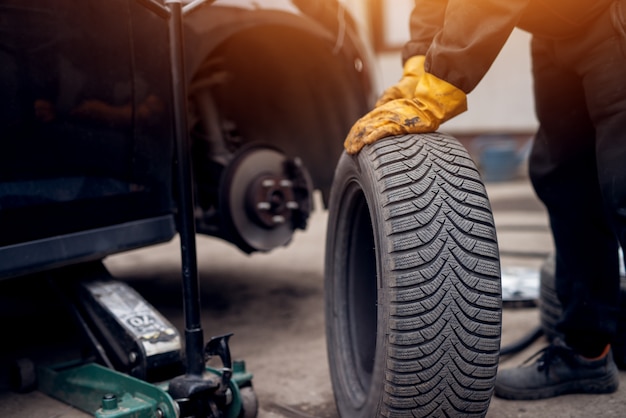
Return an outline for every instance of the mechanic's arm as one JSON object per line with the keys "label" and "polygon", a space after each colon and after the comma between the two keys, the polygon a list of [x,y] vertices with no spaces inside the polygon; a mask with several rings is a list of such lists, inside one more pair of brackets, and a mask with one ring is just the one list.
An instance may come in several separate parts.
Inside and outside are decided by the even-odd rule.
{"label": "mechanic's arm", "polygon": [[[470,93],[484,76],[497,56],[515,27],[528,4],[530,0],[448,0],[448,4],[445,14],[445,25],[435,36],[426,53],[425,70],[433,75],[454,85],[466,93]],[[421,52],[420,48],[415,53],[411,53],[411,42],[409,42],[403,51],[403,56],[411,56]],[[416,9],[423,2],[427,3],[435,0],[416,0]]]}
{"label": "mechanic's arm", "polygon": [[403,73],[399,82],[385,90],[375,105],[377,107],[382,105],[392,100],[403,98],[412,98],[417,85],[424,72],[424,66],[425,56],[434,38],[443,26],[447,0],[416,0],[416,6],[412,12],[409,23],[411,32],[409,42],[405,48],[406,51],[410,44],[410,53],[403,57]]}
{"label": "mechanic's arm", "polygon": [[[480,81],[493,62],[519,20],[528,0],[448,0],[422,0],[416,0],[411,20],[411,39],[404,48],[405,67],[416,55],[425,54],[423,74],[418,77],[415,89],[410,97],[401,96],[382,103],[378,103],[376,108],[357,121],[343,144],[349,154],[355,154],[365,145],[385,137],[415,133],[435,132],[442,123],[467,110],[466,96]],[[440,27],[425,50],[425,43],[433,33],[437,19]],[[445,6],[443,22],[440,18],[441,8],[435,9],[437,4]],[[431,12],[419,14],[422,7]],[[428,16],[428,20],[422,20],[422,16]]]}

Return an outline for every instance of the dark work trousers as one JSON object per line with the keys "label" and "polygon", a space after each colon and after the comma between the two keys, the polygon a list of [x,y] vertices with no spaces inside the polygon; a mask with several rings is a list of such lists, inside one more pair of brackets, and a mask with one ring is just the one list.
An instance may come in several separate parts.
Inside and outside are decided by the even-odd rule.
{"label": "dark work trousers", "polygon": [[584,32],[565,40],[532,39],[532,47],[535,105],[540,126],[529,161],[530,176],[537,194],[548,210],[556,251],[556,290],[563,307],[563,314],[556,329],[564,334],[566,343],[585,356],[597,356],[611,340],[616,330],[619,296],[618,241],[626,250],[626,0],[620,0],[594,21]]}

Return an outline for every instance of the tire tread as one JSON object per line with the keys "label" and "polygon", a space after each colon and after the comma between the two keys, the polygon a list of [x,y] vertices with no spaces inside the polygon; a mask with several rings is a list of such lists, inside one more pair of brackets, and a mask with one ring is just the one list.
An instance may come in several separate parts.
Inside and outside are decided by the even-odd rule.
{"label": "tire tread", "polygon": [[387,283],[390,288],[391,312],[385,390],[386,416],[440,416],[458,415],[481,416],[485,414],[490,401],[497,367],[501,328],[501,297],[499,256],[494,223],[488,198],[479,173],[462,145],[452,138],[442,134],[427,134],[397,141],[380,141],[369,148],[368,157],[377,173],[385,215],[388,222],[388,262],[392,272]]}

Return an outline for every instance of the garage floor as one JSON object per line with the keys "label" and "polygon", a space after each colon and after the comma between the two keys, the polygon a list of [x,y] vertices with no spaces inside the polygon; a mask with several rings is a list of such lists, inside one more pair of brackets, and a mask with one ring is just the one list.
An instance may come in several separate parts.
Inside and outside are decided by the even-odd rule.
{"label": "garage floor", "polygon": [[[234,357],[246,360],[260,403],[259,418],[290,417],[336,418],[326,356],[323,309],[323,259],[326,213],[318,210],[314,215],[306,232],[298,234],[290,246],[267,254],[245,255],[229,244],[210,238],[198,237],[198,253],[201,282],[203,326],[206,339],[212,335],[234,332],[231,342]],[[0,417],[56,418],[85,417],[83,413],[36,392],[18,394],[8,391],[7,369],[10,359],[20,356],[67,356],[71,341],[66,318],[59,314],[62,305],[44,291],[45,284],[34,282],[5,281],[0,283],[0,321],[2,332],[0,351]],[[512,182],[487,184],[496,220],[503,268],[521,267],[536,271],[552,248],[545,212],[535,197],[524,175]],[[105,263],[115,276],[126,281],[181,329],[183,325],[178,242],[174,242],[110,257]],[[626,408],[626,373],[621,373],[622,387],[616,394],[602,396],[572,395],[549,400],[526,402],[493,400],[487,418],[523,417],[622,417]],[[505,307],[503,327],[503,346],[516,341],[539,325],[538,309],[523,302]],[[514,367],[543,346],[541,339],[523,352],[501,362],[501,367]]]}

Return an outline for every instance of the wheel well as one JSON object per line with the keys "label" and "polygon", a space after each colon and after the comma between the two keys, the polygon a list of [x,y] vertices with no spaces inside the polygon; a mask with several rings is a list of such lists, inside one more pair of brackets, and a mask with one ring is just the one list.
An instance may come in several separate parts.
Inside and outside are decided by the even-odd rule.
{"label": "wheel well", "polygon": [[[326,196],[331,184],[335,166],[343,147],[343,141],[352,124],[368,109],[369,86],[364,73],[355,67],[355,58],[346,56],[342,50],[335,51],[334,40],[316,36],[293,27],[280,25],[261,25],[237,32],[214,49],[196,73],[191,83],[190,96],[203,90],[210,92],[217,109],[217,118],[222,126],[229,130],[227,137],[240,143],[259,142],[275,145],[291,157],[300,157],[311,174],[315,186]],[[201,120],[204,115],[192,114],[192,120]]]}

